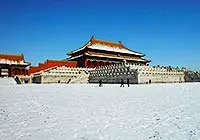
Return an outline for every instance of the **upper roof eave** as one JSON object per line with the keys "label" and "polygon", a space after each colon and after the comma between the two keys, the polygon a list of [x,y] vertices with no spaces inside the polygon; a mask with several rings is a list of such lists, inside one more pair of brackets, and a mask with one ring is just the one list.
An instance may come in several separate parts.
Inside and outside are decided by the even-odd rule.
{"label": "upper roof eave", "polygon": [[[70,55],[75,53],[84,49],[88,46],[90,48],[91,48],[90,46],[94,44],[110,44],[107,46],[112,45],[120,47],[125,50],[135,53],[135,55],[141,56],[141,57],[145,56],[145,54],[134,51],[127,48],[119,41],[120,42],[113,42],[102,40],[98,40],[96,39],[92,36],[90,40],[83,46],[80,48],[73,51],[68,52],[67,55]],[[132,54],[130,53],[125,53],[128,54]],[[94,50],[98,50],[97,48]],[[119,53],[121,53],[120,50]]]}
{"label": "upper roof eave", "polygon": [[[134,53],[123,52],[123,50],[121,51],[114,51],[117,53],[125,54],[129,54],[138,56],[142,57],[146,55],[141,53],[140,53],[130,50],[128,50]],[[102,50],[110,52],[107,50],[101,49],[93,48],[89,46],[88,48],[92,49],[93,50]],[[111,52],[112,52],[112,51],[111,50]]]}
{"label": "upper roof eave", "polygon": [[68,52],[67,55],[70,55],[80,51],[86,48],[88,44],[89,45],[91,41],[92,40],[89,41],[81,47],[75,50]]}

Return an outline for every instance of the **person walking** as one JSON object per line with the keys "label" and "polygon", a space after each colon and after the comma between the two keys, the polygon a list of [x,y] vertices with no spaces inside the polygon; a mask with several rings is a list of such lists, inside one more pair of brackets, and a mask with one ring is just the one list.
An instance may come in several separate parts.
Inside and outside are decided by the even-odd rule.
{"label": "person walking", "polygon": [[99,87],[102,87],[102,80],[100,78],[99,83]]}
{"label": "person walking", "polygon": [[127,79],[127,83],[128,87],[130,86],[129,83],[130,85],[128,77]]}
{"label": "person walking", "polygon": [[124,87],[124,81],[121,77],[121,83],[120,87]]}

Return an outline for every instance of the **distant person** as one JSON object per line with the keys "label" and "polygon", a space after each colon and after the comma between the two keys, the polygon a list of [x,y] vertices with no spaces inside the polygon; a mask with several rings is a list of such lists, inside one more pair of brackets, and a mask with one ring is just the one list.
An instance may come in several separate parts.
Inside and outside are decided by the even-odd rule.
{"label": "distant person", "polygon": [[124,81],[121,77],[121,83],[120,87],[124,87]]}
{"label": "distant person", "polygon": [[151,78],[149,81],[149,84],[151,84]]}
{"label": "distant person", "polygon": [[70,84],[71,78],[67,81],[68,84],[69,82]]}
{"label": "distant person", "polygon": [[129,83],[130,85],[128,77],[127,79],[127,83],[128,87],[130,86]]}
{"label": "distant person", "polygon": [[100,78],[99,83],[99,87],[100,87],[104,86],[102,84],[102,80]]}

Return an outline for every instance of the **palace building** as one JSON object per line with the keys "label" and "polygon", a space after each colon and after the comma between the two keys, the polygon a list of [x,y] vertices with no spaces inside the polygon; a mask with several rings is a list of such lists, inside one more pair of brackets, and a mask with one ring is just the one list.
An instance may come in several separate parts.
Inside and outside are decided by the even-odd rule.
{"label": "palace building", "polygon": [[152,61],[142,58],[146,55],[129,49],[124,46],[121,42],[111,42],[102,40],[98,40],[93,37],[91,37],[91,39],[82,47],[76,50],[66,53],[71,56],[70,57],[66,59],[69,61],[77,61],[77,67],[95,68],[96,67],[101,66],[110,65],[123,62],[124,61],[134,64],[145,65]]}
{"label": "palace building", "polygon": [[24,58],[23,54],[18,55],[14,54],[0,54],[0,77],[12,77],[18,75],[26,75],[28,74],[28,70],[25,68],[30,65],[30,63],[25,61]]}

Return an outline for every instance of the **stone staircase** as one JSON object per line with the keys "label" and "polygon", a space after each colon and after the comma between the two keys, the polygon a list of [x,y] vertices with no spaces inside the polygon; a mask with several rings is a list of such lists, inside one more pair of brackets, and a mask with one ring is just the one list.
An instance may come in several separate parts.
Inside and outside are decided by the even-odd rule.
{"label": "stone staircase", "polygon": [[200,82],[200,72],[196,71],[197,72],[193,71],[186,71],[185,74],[185,78],[186,82]]}
{"label": "stone staircase", "polygon": [[115,64],[108,66],[102,66],[98,67],[90,72],[89,81],[91,83],[98,83],[100,79],[104,83],[120,83],[121,79],[124,79],[125,83],[128,78],[129,80],[129,82],[132,83],[138,83],[137,72],[135,70],[131,70],[129,66],[125,65],[125,63],[117,63],[119,64]]}
{"label": "stone staircase", "polygon": [[87,71],[82,71],[79,76],[78,76],[70,81],[69,83],[75,83],[80,84],[84,84],[89,82],[89,75]]}

